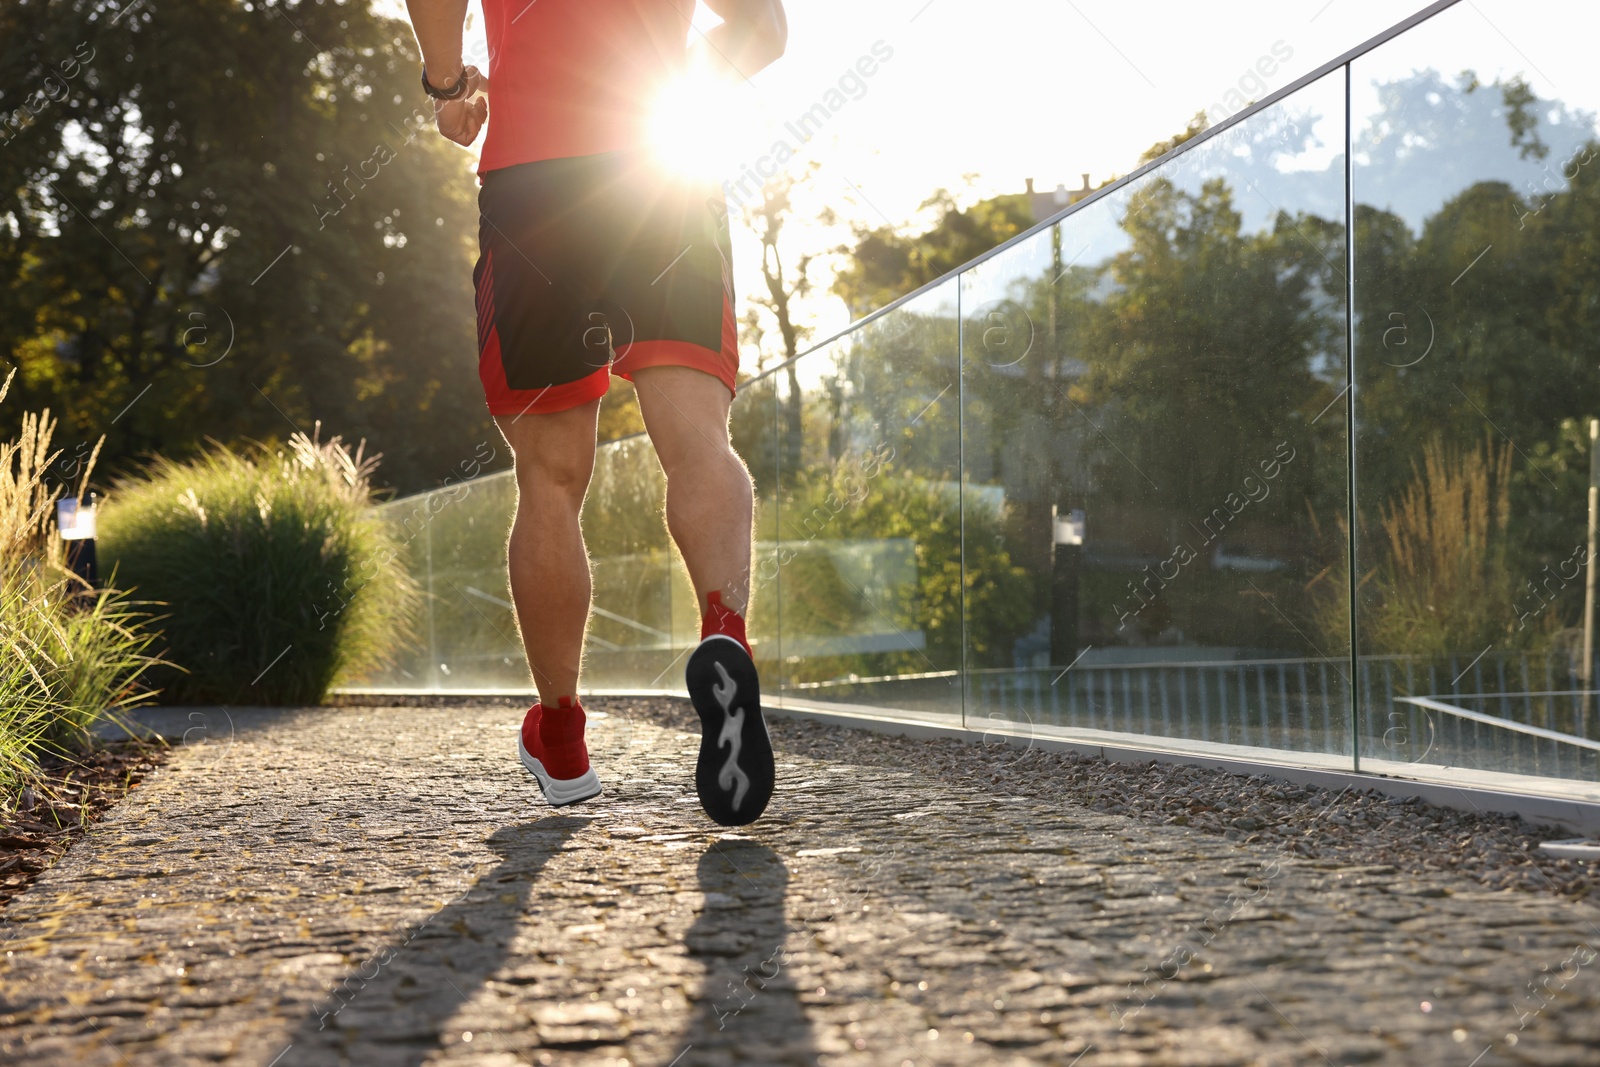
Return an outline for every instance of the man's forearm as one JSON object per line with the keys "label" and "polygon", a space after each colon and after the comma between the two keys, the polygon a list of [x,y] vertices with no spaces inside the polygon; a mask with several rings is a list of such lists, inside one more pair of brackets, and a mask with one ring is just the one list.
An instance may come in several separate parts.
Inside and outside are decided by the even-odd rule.
{"label": "man's forearm", "polygon": [[462,48],[464,23],[469,0],[407,0],[407,7],[422,54],[429,82],[441,89],[453,82],[463,70]]}

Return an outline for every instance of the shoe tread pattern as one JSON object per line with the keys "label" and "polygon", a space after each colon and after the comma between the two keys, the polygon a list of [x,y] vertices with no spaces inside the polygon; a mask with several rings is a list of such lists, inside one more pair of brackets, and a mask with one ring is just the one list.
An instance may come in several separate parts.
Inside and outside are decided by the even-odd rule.
{"label": "shoe tread pattern", "polygon": [[741,645],[731,638],[715,635],[704,640],[691,656],[686,669],[686,685],[703,728],[696,769],[696,789],[703,809],[714,822],[726,826],[748,825],[764,812],[776,784],[772,746],[760,706],[759,681],[755,666]]}

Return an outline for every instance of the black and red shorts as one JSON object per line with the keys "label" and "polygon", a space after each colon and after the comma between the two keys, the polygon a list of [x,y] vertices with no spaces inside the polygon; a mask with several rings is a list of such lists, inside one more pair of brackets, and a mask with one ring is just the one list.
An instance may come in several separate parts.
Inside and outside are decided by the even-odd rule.
{"label": "black and red shorts", "polygon": [[727,220],[719,190],[665,175],[637,152],[619,151],[587,156],[540,160],[485,172],[480,193],[480,257],[474,272],[478,316],[479,372],[492,415],[563,411],[605,394],[611,372],[631,380],[634,370],[655,365],[682,365],[710,372],[734,392],[738,361]]}

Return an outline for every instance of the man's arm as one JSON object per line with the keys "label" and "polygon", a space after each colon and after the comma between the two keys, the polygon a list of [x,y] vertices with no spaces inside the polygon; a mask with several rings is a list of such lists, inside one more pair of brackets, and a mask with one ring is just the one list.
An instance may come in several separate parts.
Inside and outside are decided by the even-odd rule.
{"label": "man's arm", "polygon": [[469,0],[407,0],[407,7],[423,57],[427,80],[435,88],[446,89],[465,73],[469,79],[470,91],[457,100],[434,100],[436,121],[442,135],[462,145],[470,145],[476,138],[487,118],[487,101],[479,95],[487,90],[488,80],[474,67],[465,67],[462,58],[463,30]]}
{"label": "man's arm", "polygon": [[747,78],[769,65],[784,54],[787,38],[786,16],[781,0],[705,0],[706,6],[724,21],[707,34],[708,41],[717,54],[733,66],[740,75]]}

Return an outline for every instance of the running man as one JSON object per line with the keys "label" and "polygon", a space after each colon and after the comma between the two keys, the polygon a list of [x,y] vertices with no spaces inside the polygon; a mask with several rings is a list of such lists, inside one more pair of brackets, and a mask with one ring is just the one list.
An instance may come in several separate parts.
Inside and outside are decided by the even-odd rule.
{"label": "running man", "polygon": [[[666,524],[684,559],[703,616],[702,639],[687,663],[687,686],[703,727],[695,781],[702,807],[717,824],[744,825],[761,815],[774,789],[774,766],[744,621],[750,593],[753,490],[750,475],[729,441],[728,422],[738,363],[727,220],[720,189],[664,172],[650,159],[645,122],[657,93],[689,67],[692,0],[482,0],[490,55],[488,76],[463,63],[462,42],[467,0],[407,0],[424,61],[422,80],[442,134],[465,147],[487,126],[480,167],[480,255],[475,270],[480,376],[491,413],[514,454],[519,501],[508,545],[509,582],[538,700],[523,720],[518,754],[553,807],[578,803],[602,792],[584,743],[585,714],[576,696],[592,583],[578,516],[594,466],[598,408],[613,372],[631,381],[666,478]],[[788,28],[780,0],[704,0],[723,21],[698,43],[702,60],[732,79],[747,77],[783,55]]]}

